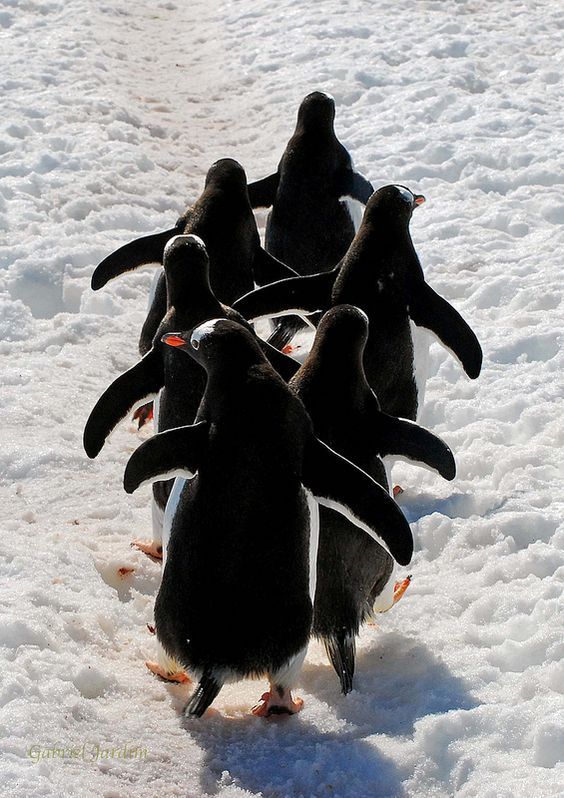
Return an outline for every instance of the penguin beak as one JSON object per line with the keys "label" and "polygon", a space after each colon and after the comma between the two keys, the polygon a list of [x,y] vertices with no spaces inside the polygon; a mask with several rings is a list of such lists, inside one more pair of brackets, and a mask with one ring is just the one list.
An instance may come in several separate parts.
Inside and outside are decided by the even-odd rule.
{"label": "penguin beak", "polygon": [[414,195],[414,206],[418,206],[423,204],[426,200],[424,196],[422,195]]}
{"label": "penguin beak", "polygon": [[173,347],[181,347],[186,345],[187,341],[179,335],[173,333],[171,334],[166,334],[162,336],[161,341],[166,344]]}

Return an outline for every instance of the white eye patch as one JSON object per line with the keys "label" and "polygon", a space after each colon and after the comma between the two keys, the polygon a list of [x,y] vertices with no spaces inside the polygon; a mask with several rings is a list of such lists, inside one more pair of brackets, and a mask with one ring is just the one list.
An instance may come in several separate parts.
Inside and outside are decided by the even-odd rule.
{"label": "white eye patch", "polygon": [[163,254],[163,259],[166,258],[168,252],[175,246],[176,242],[182,241],[187,243],[189,242],[196,246],[200,249],[205,251],[205,245],[202,239],[195,235],[191,234],[189,235],[178,235],[174,236],[166,243]]}
{"label": "white eye patch", "polygon": [[193,332],[190,341],[192,347],[196,350],[199,348],[201,340],[213,332],[216,324],[223,319],[212,319],[198,326]]}
{"label": "white eye patch", "polygon": [[408,189],[402,186],[396,185],[395,188],[403,200],[411,205],[413,205],[415,198],[412,192]]}

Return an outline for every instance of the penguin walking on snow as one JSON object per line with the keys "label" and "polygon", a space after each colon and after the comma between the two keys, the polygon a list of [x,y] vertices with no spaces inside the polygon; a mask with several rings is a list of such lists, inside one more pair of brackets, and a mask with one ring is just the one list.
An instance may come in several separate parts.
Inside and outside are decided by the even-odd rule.
{"label": "penguin walking on snow", "polygon": [[386,413],[408,419],[417,418],[418,398],[410,321],[434,334],[442,344],[458,358],[469,377],[476,378],[481,370],[482,352],[476,336],[457,311],[427,284],[409,232],[409,224],[413,210],[425,201],[423,195],[416,195],[403,186],[391,185],[377,190],[368,201],[360,228],[342,261],[331,271],[308,276],[291,278],[257,289],[236,302],[233,307],[250,320],[294,313],[306,315],[345,303],[360,307],[369,318],[369,332],[363,359],[367,379]]}
{"label": "penguin walking on snow", "polygon": [[[414,545],[408,523],[394,501],[374,480],[317,439],[302,403],[267,362],[255,336],[232,320],[210,320],[192,332],[165,335],[164,342],[189,352],[207,371],[208,380],[195,425],[160,433],[140,446],[131,457],[124,476],[124,489],[130,494],[142,483],[175,475],[187,477],[174,512],[162,582],[155,604],[156,634],[165,654],[200,679],[184,714],[201,717],[226,681],[267,674],[271,687],[252,712],[257,715],[295,713],[302,704],[291,696],[304,656],[310,633],[316,571],[318,503],[343,513],[378,542],[401,564],[409,563]],[[218,629],[217,617],[229,606],[229,620]]]}
{"label": "penguin walking on snow", "polygon": [[[96,268],[92,276],[91,285],[93,290],[99,290],[110,280],[123,273],[151,263],[162,263],[165,244],[177,234],[194,234],[203,240],[208,252],[210,261],[210,281],[212,289],[220,301],[230,305],[238,298],[253,289],[255,284],[261,285],[295,275],[294,271],[278,261],[260,246],[260,239],[248,195],[245,171],[236,160],[225,158],[217,161],[210,168],[206,176],[204,191],[196,202],[186,210],[173,228],[132,241],[106,257]],[[166,312],[166,285],[164,276],[161,272],[155,287],[147,318],[142,329],[139,344],[140,355],[146,354],[151,347],[155,333]]]}
{"label": "penguin walking on snow", "polygon": [[[241,323],[251,330],[250,325],[235,311],[220,302],[213,293],[209,279],[209,260],[203,241],[194,235],[184,236],[179,235],[168,241],[164,250],[164,266],[169,309],[159,326],[151,348],[138,363],[115,380],[102,395],[91,412],[84,430],[84,448],[89,457],[96,457],[112,429],[134,407],[150,398],[158,395],[157,428],[161,431],[192,423],[204,392],[206,379],[205,370],[194,359],[177,357],[173,351],[161,342],[162,335],[176,329],[191,329],[212,318],[226,318]],[[153,490],[153,538],[151,542],[136,541],[135,545],[150,556],[160,559],[162,555],[162,527],[165,507],[173,484],[171,481],[155,483]],[[289,379],[299,367],[298,363],[265,342],[259,341],[261,347],[285,379]]]}
{"label": "penguin walking on snow", "polygon": [[[450,481],[455,477],[455,463],[451,450],[444,442],[427,430],[410,421],[382,413],[377,398],[366,381],[362,359],[368,335],[368,321],[364,312],[350,305],[340,305],[328,311],[321,320],[309,355],[289,384],[303,403],[311,419],[315,433],[322,441],[363,470],[387,490],[388,485],[381,457],[392,454],[431,468]],[[352,689],[355,661],[355,639],[361,625],[375,611],[385,611],[394,604],[395,562],[388,552],[342,516],[327,507],[321,507],[316,590],[314,608],[313,635],[323,640],[330,660],[341,682],[342,693],[346,694]]]}
{"label": "penguin walking on snow", "polygon": [[[247,186],[252,207],[271,207],[266,226],[265,244],[267,251],[303,275],[326,271],[336,266],[344,256],[354,237],[362,212],[357,205],[352,216],[350,199],[365,205],[374,190],[372,184],[354,169],[350,154],[337,138],[334,127],[335,101],[329,94],[317,91],[306,95],[299,107],[296,128],[286,147],[275,173]],[[304,323],[295,317],[285,320],[269,341],[281,349]]]}

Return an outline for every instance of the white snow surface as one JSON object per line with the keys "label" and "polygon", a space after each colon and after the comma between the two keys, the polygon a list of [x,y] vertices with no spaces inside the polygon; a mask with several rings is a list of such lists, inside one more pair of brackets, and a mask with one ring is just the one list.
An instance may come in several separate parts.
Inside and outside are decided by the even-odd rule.
{"label": "white snow surface", "polygon": [[[562,516],[562,253],[564,249],[564,134],[562,125],[564,9],[560,0],[367,0],[180,2],[55,0],[0,0],[2,106],[0,110],[0,351],[2,358],[0,706],[0,781],[5,796],[222,796],[373,798],[383,796],[543,797],[564,795],[564,641],[561,608],[564,555]],[[166,688],[146,671],[143,661],[155,655],[155,641],[147,631],[161,568],[128,546],[132,537],[150,537],[150,489],[127,497],[120,486],[125,463],[143,436],[124,421],[95,461],[89,461],[80,445],[84,421],[105,386],[135,361],[153,268],[131,273],[93,294],[88,281],[99,259],[134,237],[167,228],[201,190],[206,169],[220,156],[236,157],[254,180],[272,172],[293,129],[299,100],[312,89],[328,90],[337,100],[336,130],[359,168],[377,187],[392,182],[425,194],[428,202],[414,213],[411,232],[430,284],[457,307],[478,333],[486,355],[480,379],[470,382],[450,355],[433,343],[422,422],[444,438],[456,454],[458,473],[454,483],[401,463],[394,473],[416,541],[412,584],[401,602],[360,635],[355,690],[345,698],[319,644],[311,644],[297,693],[306,701],[301,715],[267,722],[247,714],[265,685],[248,681],[225,687],[205,719],[183,723],[179,713],[187,688]],[[136,759],[117,756],[123,745],[142,751]],[[218,635],[229,620],[229,606],[216,621]],[[96,757],[96,745],[115,754]]]}

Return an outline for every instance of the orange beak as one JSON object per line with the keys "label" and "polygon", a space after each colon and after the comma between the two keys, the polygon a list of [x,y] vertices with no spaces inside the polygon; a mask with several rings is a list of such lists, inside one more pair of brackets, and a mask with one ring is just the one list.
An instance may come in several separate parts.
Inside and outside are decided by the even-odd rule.
{"label": "orange beak", "polygon": [[424,196],[422,195],[415,195],[414,197],[414,201],[416,206],[422,205],[426,200]]}
{"label": "orange beak", "polygon": [[177,335],[173,334],[165,334],[161,340],[169,346],[178,347],[185,345],[186,341],[181,337]]}

